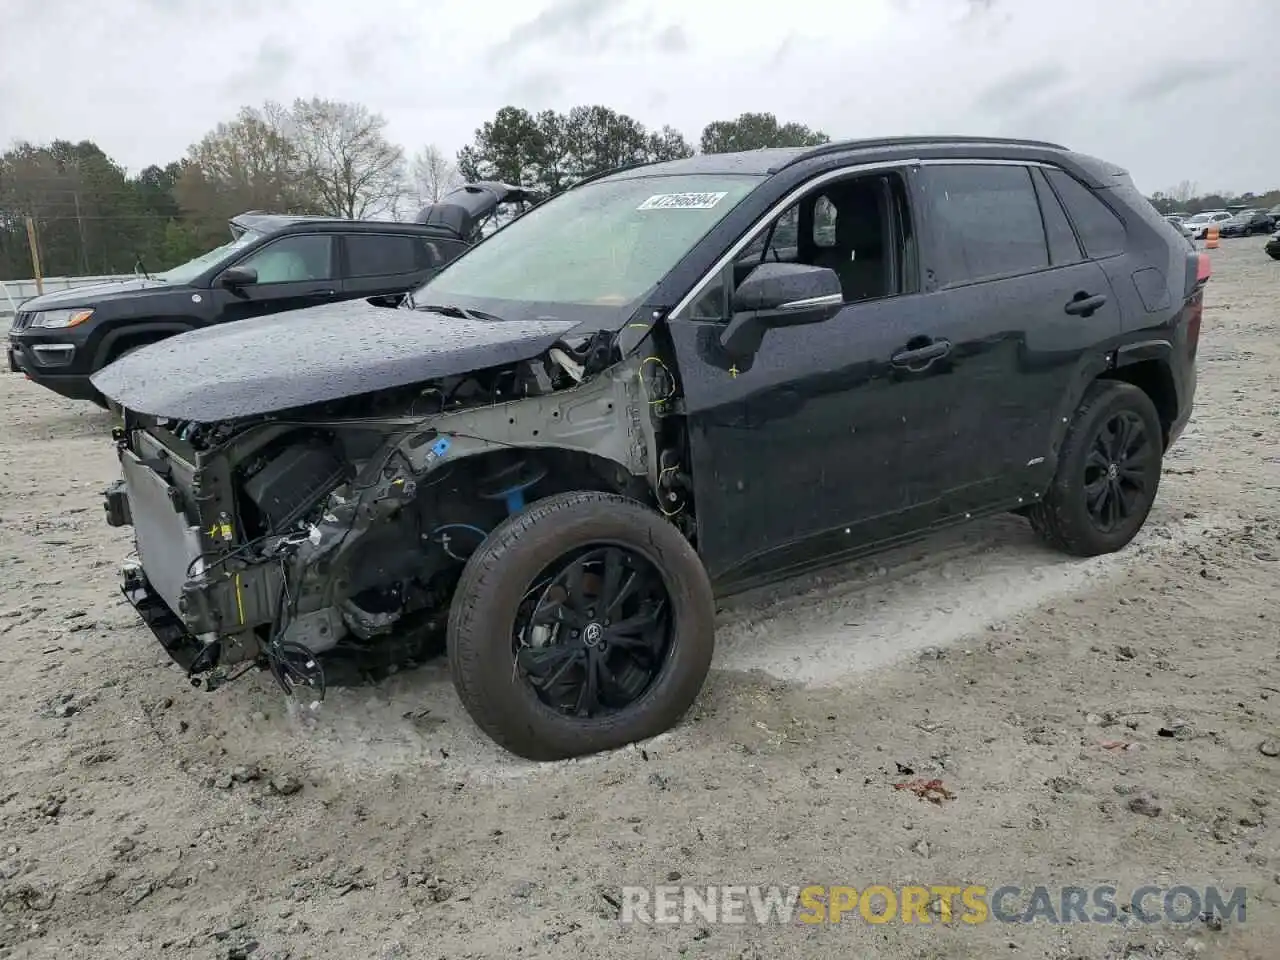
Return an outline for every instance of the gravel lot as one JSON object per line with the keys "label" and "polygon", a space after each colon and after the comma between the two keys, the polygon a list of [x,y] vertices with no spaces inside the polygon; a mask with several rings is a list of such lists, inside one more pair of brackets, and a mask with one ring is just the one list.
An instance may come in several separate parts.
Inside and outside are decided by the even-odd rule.
{"label": "gravel lot", "polygon": [[[106,413],[61,400],[14,375],[0,377],[0,864],[0,957],[333,958],[592,957],[839,958],[1273,958],[1280,929],[1280,756],[1280,606],[1280,269],[1255,239],[1223,242],[1207,297],[1196,418],[1169,458],[1157,508],[1141,538],[1120,556],[1069,562],[1039,547],[1022,521],[1008,517],[859,564],[735,600],[722,611],[717,666],[694,715],[678,729],[640,748],[577,762],[533,766],[502,754],[469,726],[438,662],[373,683],[336,688],[317,712],[290,711],[264,674],[209,694],[191,689],[117,595],[115,574],[131,543],[103,523],[99,492],[117,474]],[[975,884],[1248,887],[1247,922],[1142,925],[873,924],[621,926],[615,914],[621,886],[665,884]],[[911,777],[940,778],[955,798],[935,805],[893,786]]]}

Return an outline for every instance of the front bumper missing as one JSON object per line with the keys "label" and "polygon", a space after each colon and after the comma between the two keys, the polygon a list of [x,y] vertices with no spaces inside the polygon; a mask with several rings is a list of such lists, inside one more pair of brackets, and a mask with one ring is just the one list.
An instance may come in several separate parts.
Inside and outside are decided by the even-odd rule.
{"label": "front bumper missing", "polygon": [[191,634],[182,621],[150,586],[141,568],[137,566],[126,566],[122,572],[121,592],[170,657],[189,674],[204,671],[216,666],[217,644],[207,645]]}
{"label": "front bumper missing", "polygon": [[259,645],[256,630],[275,622],[283,588],[283,572],[279,563],[246,564],[230,555],[235,553],[232,545],[215,554],[201,552],[213,535],[201,533],[198,517],[188,514],[186,505],[195,501],[199,486],[196,469],[147,437],[140,438],[141,456],[126,447],[119,451],[123,476],[103,492],[103,506],[108,526],[132,526],[137,557],[122,570],[121,591],[173,660],[193,674],[257,657]]}

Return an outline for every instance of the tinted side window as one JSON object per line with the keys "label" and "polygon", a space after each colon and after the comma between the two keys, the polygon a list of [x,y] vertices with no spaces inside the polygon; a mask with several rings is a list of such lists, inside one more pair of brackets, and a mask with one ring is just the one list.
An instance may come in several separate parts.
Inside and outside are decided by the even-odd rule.
{"label": "tinted side window", "polygon": [[350,235],[346,237],[348,275],[353,278],[411,273],[433,265],[436,258],[424,238],[405,236],[369,235]]}
{"label": "tinted side window", "polygon": [[294,235],[284,237],[261,248],[236,265],[257,270],[259,284],[298,282],[332,279],[332,237],[324,235]]}
{"label": "tinted side window", "polygon": [[1124,252],[1126,234],[1124,224],[1114,212],[1088,189],[1073,177],[1060,170],[1049,170],[1048,177],[1076,228],[1087,255],[1092,258],[1102,258]]}
{"label": "tinted side window", "polygon": [[1043,214],[1045,231],[1048,242],[1051,263],[1056,266],[1079,262],[1083,259],[1077,239],[1057,197],[1049,186],[1042,170],[1037,168],[1032,170],[1032,176]]}
{"label": "tinted side window", "polygon": [[942,246],[944,283],[962,283],[1029,272],[1049,267],[1049,257],[1041,214],[1028,168],[1011,165],[960,164],[925,167],[923,180]]}

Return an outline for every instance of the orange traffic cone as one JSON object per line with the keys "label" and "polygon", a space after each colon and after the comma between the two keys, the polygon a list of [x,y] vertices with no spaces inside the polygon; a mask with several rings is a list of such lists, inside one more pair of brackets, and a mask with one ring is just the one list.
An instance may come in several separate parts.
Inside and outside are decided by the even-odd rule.
{"label": "orange traffic cone", "polygon": [[1206,249],[1217,249],[1219,245],[1220,230],[1217,224],[1212,224],[1206,228],[1206,238],[1205,245]]}

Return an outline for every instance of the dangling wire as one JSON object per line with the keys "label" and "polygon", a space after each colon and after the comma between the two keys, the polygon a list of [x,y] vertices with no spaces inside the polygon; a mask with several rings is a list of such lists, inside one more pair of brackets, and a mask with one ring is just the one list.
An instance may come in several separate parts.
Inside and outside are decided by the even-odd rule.
{"label": "dangling wire", "polygon": [[675,380],[669,369],[659,357],[655,356],[648,356],[641,363],[641,371],[643,371],[646,364],[651,362],[657,364],[663,371],[666,376],[669,385],[669,389],[666,395],[660,398],[648,401],[652,405],[664,403],[669,400],[675,395],[676,389]]}
{"label": "dangling wire", "polygon": [[663,502],[662,491],[663,478],[669,474],[677,471],[679,467],[678,463],[661,470],[658,477],[658,505],[661,512],[668,517],[672,517],[680,513],[684,505],[682,500],[674,509],[668,510]]}

